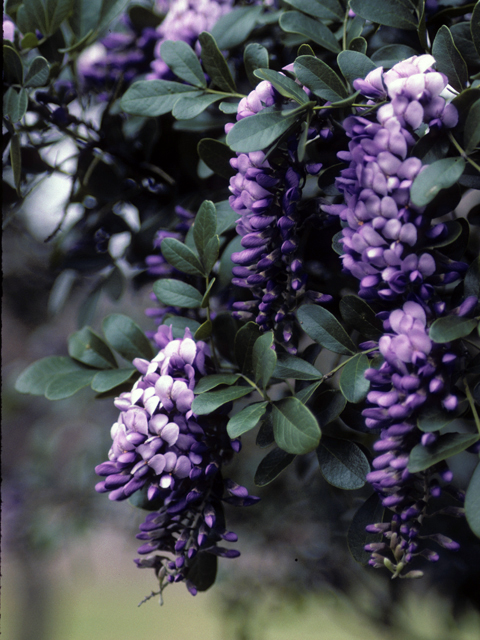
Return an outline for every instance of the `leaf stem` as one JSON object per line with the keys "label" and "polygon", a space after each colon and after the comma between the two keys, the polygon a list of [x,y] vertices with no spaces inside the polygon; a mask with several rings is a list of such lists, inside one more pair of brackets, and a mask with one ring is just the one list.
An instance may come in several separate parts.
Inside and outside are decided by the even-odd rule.
{"label": "leaf stem", "polygon": [[203,89],[208,93],[212,93],[213,94],[220,95],[228,97],[236,97],[241,98],[241,99],[246,97],[247,96],[242,94],[236,93],[226,92],[215,90],[209,88],[205,88],[207,89]]}
{"label": "leaf stem", "polygon": [[474,399],[467,381],[464,379],[465,388],[467,397],[474,419],[476,426],[480,434],[480,418],[476,408]]}
{"label": "leaf stem", "polygon": [[459,153],[462,158],[468,162],[480,173],[480,166],[476,162],[472,160],[461,146],[457,141],[451,132],[452,131],[448,131],[448,136],[450,140],[453,144]]}
{"label": "leaf stem", "polygon": [[354,358],[360,354],[367,354],[372,352],[378,350],[378,347],[373,347],[368,350],[356,353],[351,356],[341,363],[336,367],[326,374],[322,375],[321,382],[322,382],[330,378],[338,371]]}

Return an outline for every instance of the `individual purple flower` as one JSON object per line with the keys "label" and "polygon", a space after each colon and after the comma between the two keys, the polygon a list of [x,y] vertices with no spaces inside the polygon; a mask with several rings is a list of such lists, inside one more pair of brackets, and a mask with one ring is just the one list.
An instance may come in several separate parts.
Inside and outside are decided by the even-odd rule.
{"label": "individual purple flower", "polygon": [[129,392],[122,393],[114,402],[121,414],[111,430],[113,442],[107,460],[96,467],[96,473],[105,478],[95,486],[98,492],[109,492],[110,500],[124,500],[141,490],[155,510],[148,515],[137,537],[144,542],[138,551],[142,556],[160,551],[171,556],[155,555],[136,561],[139,567],[154,567],[162,588],[167,583],[186,579],[189,590],[195,594],[197,589],[187,574],[198,552],[228,557],[236,557],[240,552],[217,546],[219,540],[236,541],[236,536],[225,529],[221,502],[244,506],[254,504],[258,499],[249,495],[245,488],[221,477],[221,468],[239,448],[240,442],[229,438],[226,431],[226,416],[222,414],[199,418],[192,411],[195,383],[211,368],[209,347],[203,342],[195,342],[187,328],[183,339],[173,339],[171,327],[162,325],[154,338],[161,351],[150,361],[138,358],[132,362],[142,375]]}
{"label": "individual purple flower", "polygon": [[[305,295],[317,302],[324,302],[332,298],[317,292],[306,291],[307,278],[299,253],[299,230],[305,218],[298,205],[302,197],[302,190],[308,173],[315,174],[320,171],[321,164],[310,165],[299,161],[297,155],[298,140],[293,135],[287,142],[282,158],[276,158],[275,164],[270,163],[263,151],[237,154],[229,163],[238,172],[230,181],[230,205],[240,216],[236,229],[242,240],[243,250],[232,254],[232,260],[236,265],[233,269],[233,284],[248,289],[254,299],[234,302],[234,317],[245,320],[254,320],[265,330],[274,329],[278,339],[289,351],[296,352],[292,341],[293,331],[293,312]],[[246,97],[238,103],[237,120],[257,114],[263,109],[280,103],[282,99],[269,82],[263,81]],[[313,138],[318,132],[312,127],[308,135]],[[227,133],[234,124],[226,125]]]}
{"label": "individual purple flower", "polygon": [[378,108],[375,122],[361,115],[348,117],[343,124],[350,139],[349,152],[340,152],[338,157],[350,163],[337,180],[337,187],[344,195],[345,203],[324,206],[324,210],[341,218],[346,223],[342,240],[344,251],[342,258],[344,269],[360,280],[360,296],[367,299],[380,299],[394,302],[413,294],[424,301],[430,299],[435,285],[448,283],[458,279],[465,268],[463,264],[433,256],[427,247],[447,234],[447,226],[443,223],[431,225],[430,220],[423,215],[424,207],[416,207],[409,196],[412,183],[424,168],[420,159],[409,154],[418,137],[415,132],[421,125],[454,127],[459,117],[456,109],[440,95],[448,83],[446,76],[431,69],[433,56],[415,56],[396,65],[385,74],[381,68],[373,71],[363,80],[354,80],[354,86],[369,98],[388,101]]}

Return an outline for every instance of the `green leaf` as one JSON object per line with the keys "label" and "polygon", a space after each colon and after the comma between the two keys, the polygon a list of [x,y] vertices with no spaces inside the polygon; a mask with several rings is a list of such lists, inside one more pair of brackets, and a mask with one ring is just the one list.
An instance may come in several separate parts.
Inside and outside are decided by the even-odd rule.
{"label": "green leaf", "polygon": [[194,334],[194,339],[198,341],[199,340],[206,340],[210,338],[213,330],[213,325],[211,320],[207,320],[201,324]]}
{"label": "green leaf", "polygon": [[25,50],[31,49],[37,47],[39,42],[35,34],[31,32],[25,34],[20,43],[22,49]]}
{"label": "green leaf", "polygon": [[377,66],[382,66],[386,69],[389,69],[399,62],[418,54],[417,51],[408,45],[399,44],[385,45],[372,54],[371,59]]}
{"label": "green leaf", "polygon": [[49,356],[35,362],[28,366],[18,377],[15,384],[15,389],[21,393],[27,393],[40,396],[44,395],[46,388],[51,380],[56,376],[85,370],[79,364],[70,358],[65,356]]}
{"label": "green leaf", "polygon": [[260,486],[265,486],[271,482],[288,466],[292,463],[296,456],[294,454],[288,453],[279,448],[275,448],[264,457],[257,468],[254,478],[255,485]]}
{"label": "green leaf", "polygon": [[349,529],[347,536],[347,541],[350,552],[355,560],[363,565],[367,564],[371,554],[365,550],[365,545],[377,542],[381,542],[383,538],[382,533],[377,534],[367,533],[365,527],[375,523],[382,523],[385,510],[377,494],[373,493],[362,505],[355,514]]}
{"label": "green leaf", "polygon": [[50,400],[58,400],[67,398],[73,395],[81,389],[90,385],[97,372],[94,370],[82,370],[54,376],[47,385],[45,393],[46,398]]}
{"label": "green leaf", "polygon": [[197,152],[202,161],[213,171],[225,179],[229,180],[237,172],[230,166],[230,159],[235,156],[226,144],[215,139],[209,138],[204,138],[197,144]]}
{"label": "green leaf", "polygon": [[343,368],[340,379],[340,388],[347,401],[354,403],[361,402],[366,396],[370,387],[370,383],[365,377],[365,372],[370,366],[367,356],[363,354],[358,354],[347,362]]}
{"label": "green leaf", "polygon": [[236,114],[238,109],[239,100],[238,99],[234,102],[222,101],[218,106],[219,110],[223,113],[228,114]]}
{"label": "green leaf", "polygon": [[163,279],[156,281],[153,285],[153,290],[157,298],[164,304],[168,306],[177,306],[185,308],[198,308],[202,305],[203,296],[199,291],[192,286],[175,279]]}
{"label": "green leaf", "polygon": [[409,457],[408,470],[412,473],[417,473],[426,469],[447,458],[462,452],[480,439],[480,434],[452,433],[449,433],[439,436],[435,443],[427,447],[420,444],[416,445],[412,450]]}
{"label": "green leaf", "polygon": [[[25,89],[22,88],[19,93],[14,87],[9,87],[4,95],[3,104],[3,114],[5,117],[9,117],[12,123],[18,122],[25,114],[28,104],[28,95]],[[20,144],[17,134],[11,138],[17,137],[18,148],[20,151]],[[11,159],[12,157],[12,153],[16,153],[11,149]],[[21,160],[20,155],[18,160]],[[12,167],[14,166],[12,161]]]}
{"label": "green leaf", "polygon": [[71,357],[85,364],[98,369],[108,369],[117,367],[115,357],[106,343],[88,327],[84,327],[70,336],[68,340],[68,352]]}
{"label": "green leaf", "polygon": [[203,393],[212,389],[220,385],[233,385],[241,376],[240,374],[230,373],[222,373],[220,374],[214,374],[207,376],[202,377],[196,385],[194,389],[194,393],[197,394]]}
{"label": "green leaf", "polygon": [[480,256],[478,256],[471,264],[465,276],[464,281],[464,293],[466,297],[473,295],[480,299]]}
{"label": "green leaf", "polygon": [[276,71],[266,68],[268,69],[257,69],[254,73],[255,76],[262,80],[266,80],[272,84],[283,97],[294,100],[300,104],[305,104],[309,101],[309,97],[301,87],[293,80],[287,76],[281,74]]}
{"label": "green leaf", "polygon": [[165,238],[162,243],[161,249],[163,257],[173,266],[180,271],[187,274],[204,276],[205,274],[201,263],[197,255],[183,243],[174,238]]}
{"label": "green leaf", "polygon": [[38,29],[43,35],[49,35],[46,21],[45,8],[41,0],[26,0],[18,10],[16,18],[16,23],[19,29],[23,33],[34,32]]}
{"label": "green leaf", "polygon": [[10,159],[14,180],[14,182],[18,195],[21,195],[20,190],[21,180],[22,176],[21,151],[20,136],[15,132],[12,136],[10,143]]}
{"label": "green leaf", "polygon": [[267,402],[260,402],[249,405],[233,416],[229,421],[227,425],[227,431],[230,438],[236,438],[255,427],[263,416],[269,403]]}
{"label": "green leaf", "polygon": [[464,136],[465,151],[469,153],[473,152],[480,142],[480,98],[471,106],[465,123]]}
{"label": "green leaf", "polygon": [[137,369],[133,368],[122,368],[118,369],[98,371],[94,377],[91,384],[92,389],[97,392],[103,393],[112,389],[128,381],[135,374],[139,375]]}
{"label": "green leaf", "polygon": [[23,63],[17,51],[11,46],[7,45],[3,45],[3,61],[6,78],[6,80],[11,82],[13,84],[22,84],[23,80]]}
{"label": "green leaf", "polygon": [[193,90],[191,86],[172,81],[162,80],[149,80],[136,82],[130,86],[120,100],[120,106],[125,112],[135,115],[154,117],[167,113],[172,110],[175,104],[180,97],[197,97],[201,95],[201,91]]}
{"label": "green leaf", "polygon": [[375,23],[401,29],[412,30],[416,30],[418,26],[418,17],[414,9],[414,4],[409,0],[382,0],[382,3],[377,0],[351,0],[350,5],[351,10],[357,15],[365,19]]}
{"label": "green leaf", "polygon": [[216,235],[217,223],[217,217],[215,204],[212,201],[204,200],[201,205],[196,215],[193,227],[193,234],[195,245],[198,251],[201,260],[204,262],[206,249],[208,244]]}
{"label": "green leaf", "polygon": [[306,55],[295,58],[294,66],[295,74],[300,82],[311,90],[315,95],[329,101],[334,102],[345,99],[348,95],[344,85],[337,74],[325,62],[315,57]]}
{"label": "green leaf", "polygon": [[475,469],[466,492],[465,499],[465,513],[468,524],[476,536],[480,538],[480,462]]}
{"label": "green leaf", "polygon": [[321,428],[322,428],[334,421],[344,410],[346,406],[346,399],[340,391],[328,389],[319,395],[315,402],[315,414]]}
{"label": "green leaf", "polygon": [[212,94],[200,94],[196,95],[190,95],[180,96],[173,106],[172,115],[178,120],[187,120],[195,118],[211,105],[221,99],[224,96]]}
{"label": "green leaf", "polygon": [[318,445],[320,440],[321,434],[320,428],[314,416],[311,412],[301,401],[294,397],[288,397],[274,403],[272,415],[273,425],[275,440],[278,446],[285,451],[292,454],[302,454],[307,453],[315,449]]}
{"label": "green leaf", "polygon": [[321,20],[342,21],[344,17],[344,12],[340,4],[335,0],[286,0],[287,3],[300,11],[316,18],[320,18]]}
{"label": "green leaf", "polygon": [[[209,305],[209,299],[210,293],[217,278],[213,278],[210,283],[202,299],[201,308],[207,308]],[[213,240],[217,239],[217,245],[218,243],[218,236],[216,236]],[[217,249],[217,255],[218,253],[218,247]]]}
{"label": "green leaf", "polygon": [[252,360],[253,354],[253,348],[256,341],[262,334],[259,326],[253,322],[249,322],[239,330],[235,336],[234,349],[235,357],[240,371],[248,376],[252,372],[253,368]]}
{"label": "green leaf", "polygon": [[275,442],[272,423],[271,412],[267,412],[264,418],[261,423],[257,433],[256,441],[256,445],[261,448],[265,448],[271,445]]}
{"label": "green leaf", "polygon": [[368,44],[364,37],[355,37],[350,41],[349,46],[349,50],[356,52],[358,52],[364,55],[366,55]]}
{"label": "green leaf", "polygon": [[459,92],[463,90],[468,80],[468,71],[465,61],[456,47],[451,33],[446,25],[441,26],[436,35],[432,47],[432,54],[436,60],[436,66],[438,70],[446,75],[450,84]]}
{"label": "green leaf", "polygon": [[341,299],[339,307],[343,319],[348,327],[356,330],[363,336],[370,340],[378,340],[383,333],[383,329],[381,321],[377,318],[372,308],[362,299],[354,295],[348,294]]}
{"label": "green leaf", "polygon": [[186,318],[178,316],[171,316],[164,319],[163,324],[172,327],[172,334],[174,339],[183,339],[185,333],[185,329],[188,327],[190,330],[192,335],[195,335],[197,330],[201,327],[200,323],[190,318]]}
{"label": "green leaf", "polygon": [[50,69],[49,65],[46,59],[38,55],[32,62],[25,75],[24,84],[27,87],[38,87],[45,86],[48,80]]}
{"label": "green leaf", "polygon": [[328,311],[322,307],[315,305],[304,305],[297,310],[297,317],[303,330],[315,341],[332,352],[347,355],[355,354],[356,348],[353,342],[337,319]]}
{"label": "green leaf", "polygon": [[255,87],[261,80],[254,75],[255,70],[262,68],[265,69],[269,67],[269,59],[268,50],[263,45],[256,43],[249,43],[244,50],[244,64],[248,79],[251,85]]}
{"label": "green leaf", "polygon": [[217,391],[209,391],[196,396],[192,404],[192,410],[197,415],[207,415],[211,413],[221,406],[225,404],[245,396],[253,391],[252,387],[240,387],[231,387]]}
{"label": "green leaf", "polygon": [[252,364],[255,378],[255,382],[265,389],[275,369],[277,358],[276,352],[272,348],[274,339],[273,332],[266,332],[255,341],[252,353]]}
{"label": "green leaf", "polygon": [[364,29],[365,25],[365,20],[359,16],[355,16],[352,20],[347,22],[347,49],[351,49],[351,42],[361,35]]}
{"label": "green leaf", "polygon": [[217,573],[218,559],[216,556],[211,553],[200,551],[192,560],[188,567],[188,571],[186,574],[187,579],[193,584],[194,584],[198,592],[203,592],[209,589],[215,582]]}
{"label": "green leaf", "polygon": [[201,88],[207,88],[204,72],[196,54],[190,46],[182,40],[173,41],[167,40],[161,44],[160,51],[161,58],[168,65],[175,75],[184,80],[189,84]]}
{"label": "green leaf", "polygon": [[102,329],[109,344],[126,360],[131,361],[137,357],[143,358],[150,361],[155,354],[151,344],[139,326],[130,318],[122,314],[111,314],[104,319],[102,323]]}
{"label": "green leaf", "polygon": [[[46,16],[46,20],[48,29],[47,34],[54,34],[63,22],[71,13],[73,9],[74,0],[46,0],[45,6]],[[43,85],[35,85],[39,87]]]}
{"label": "green leaf", "polygon": [[237,235],[231,240],[222,252],[222,255],[220,260],[219,277],[219,282],[220,288],[229,287],[232,279],[232,268],[234,265],[231,259],[231,255],[235,252],[243,250],[241,243],[242,237]]}
{"label": "green leaf", "polygon": [[470,319],[452,315],[439,318],[431,325],[429,332],[429,336],[435,343],[444,343],[468,336],[475,328],[478,323],[476,319]]}
{"label": "green leaf", "polygon": [[376,68],[375,63],[362,53],[354,51],[342,51],[337,57],[337,62],[343,75],[351,85],[356,78],[365,78],[367,74]]}
{"label": "green leaf", "polygon": [[201,56],[203,65],[211,80],[214,86],[217,86],[220,90],[231,93],[236,93],[236,86],[227,62],[219,49],[215,40],[211,34],[207,32],[202,32],[198,37],[201,47]]}
{"label": "green leaf", "polygon": [[296,11],[287,11],[281,15],[279,22],[281,28],[288,33],[297,33],[303,35],[317,44],[332,52],[337,53],[342,50],[336,39],[328,27],[321,22]]}
{"label": "green leaf", "polygon": [[238,152],[247,153],[253,151],[263,150],[278,139],[282,134],[295,125],[298,116],[298,112],[293,115],[283,115],[288,112],[277,111],[275,112],[261,112],[255,115],[244,118],[237,122],[229,132],[226,140],[231,149]]}
{"label": "green leaf", "polygon": [[472,13],[470,24],[471,34],[473,43],[478,54],[480,57],[480,3],[477,2]]}
{"label": "green leaf", "polygon": [[215,40],[220,50],[230,49],[242,43],[248,37],[255,26],[263,10],[261,6],[254,6],[250,7],[243,7],[235,8],[220,18],[211,30],[211,34]]}
{"label": "green leaf", "polygon": [[292,378],[298,380],[318,380],[322,378],[322,373],[312,365],[301,358],[287,354],[279,354],[277,358],[277,363],[273,375],[276,378]]}
{"label": "green leaf", "polygon": [[456,409],[450,412],[434,407],[424,409],[417,420],[417,426],[421,431],[426,433],[438,431],[453,421],[465,412],[468,407],[468,400],[466,399],[460,401]]}
{"label": "green leaf", "polygon": [[419,207],[427,205],[441,190],[452,186],[459,180],[465,168],[465,159],[458,157],[456,158],[446,158],[439,160],[428,166],[416,177],[412,185],[410,196],[413,204]]}
{"label": "green leaf", "polygon": [[78,40],[82,39],[91,31],[99,32],[109,25],[117,15],[121,13],[128,1],[129,0],[75,0],[71,17],[69,23]]}
{"label": "green leaf", "polygon": [[370,466],[366,457],[360,448],[355,443],[327,436],[323,436],[317,451],[317,455],[322,475],[327,482],[336,487],[347,490],[351,490],[358,489],[364,486],[366,474],[370,472]]}
{"label": "green leaf", "polygon": [[310,399],[322,383],[322,379],[309,385],[295,394],[295,397],[303,403],[301,404],[306,404]]}

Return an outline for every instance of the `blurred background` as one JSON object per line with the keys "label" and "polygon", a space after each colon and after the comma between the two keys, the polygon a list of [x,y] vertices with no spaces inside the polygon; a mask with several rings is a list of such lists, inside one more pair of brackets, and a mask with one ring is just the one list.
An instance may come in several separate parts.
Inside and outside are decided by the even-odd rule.
{"label": "blurred background", "polygon": [[[87,270],[70,289],[68,280],[58,280],[52,244],[44,242],[60,220],[67,191],[63,182],[50,178],[11,217],[3,235],[3,448],[2,609],[1,630],[6,640],[141,640],[154,637],[165,639],[254,640],[310,639],[477,640],[480,636],[480,545],[470,544],[471,554],[442,552],[439,564],[426,567],[425,580],[392,582],[386,572],[362,568],[349,555],[345,536],[354,513],[369,489],[342,493],[322,480],[314,456],[302,456],[268,487],[254,487],[254,471],[266,452],[254,446],[255,434],[243,436],[243,449],[227,474],[263,499],[258,507],[227,511],[227,525],[239,535],[240,559],[221,559],[218,581],[209,592],[192,597],[181,583],[166,589],[164,607],[159,607],[157,598],[136,606],[157,587],[153,572],[138,570],[134,564],[137,542],[134,537],[144,514],[127,503],[113,503],[95,492],[95,465],[103,461],[110,446],[110,427],[118,415],[111,399],[96,400],[89,389],[65,400],[50,403],[42,397],[22,395],[14,390],[15,379],[28,364],[47,355],[66,355],[67,336],[78,328],[78,318],[93,283]],[[150,304],[150,285],[128,289],[119,301],[102,293],[90,318],[94,330],[100,331],[101,319],[110,312],[127,313],[147,331],[154,327],[143,312]]]}

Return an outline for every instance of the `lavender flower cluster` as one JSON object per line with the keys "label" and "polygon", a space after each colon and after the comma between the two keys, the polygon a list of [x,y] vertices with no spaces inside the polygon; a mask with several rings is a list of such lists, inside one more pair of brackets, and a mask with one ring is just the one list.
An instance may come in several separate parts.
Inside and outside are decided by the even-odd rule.
{"label": "lavender flower cluster", "polygon": [[[299,229],[304,219],[298,206],[307,174],[317,175],[321,168],[321,164],[307,164],[299,161],[297,155],[298,140],[293,135],[288,142],[282,163],[274,165],[268,161],[263,151],[237,154],[230,162],[231,166],[239,172],[230,179],[230,206],[240,217],[236,229],[242,240],[243,251],[232,253],[232,260],[236,265],[233,269],[233,284],[250,290],[252,300],[234,302],[234,316],[243,320],[254,320],[264,330],[274,329],[278,339],[290,352],[295,352],[295,346],[291,343],[293,332],[293,311],[306,294],[315,302],[327,302],[330,296],[306,290],[307,276],[298,252],[299,238]],[[279,103],[283,99],[268,81],[263,81],[247,96],[238,103],[237,120],[257,114],[265,108]],[[317,132],[313,127],[308,133],[311,139]],[[225,128],[227,134],[234,125],[230,123]]]}
{"label": "lavender flower cluster", "polygon": [[142,375],[130,392],[123,393],[114,401],[121,414],[111,431],[113,441],[108,460],[96,467],[96,473],[106,478],[96,485],[97,492],[109,492],[110,500],[123,500],[143,489],[149,502],[160,503],[158,510],[149,513],[137,536],[143,543],[138,552],[143,556],[157,551],[166,552],[171,556],[155,555],[136,560],[138,567],[153,567],[162,585],[185,580],[190,593],[196,594],[196,586],[188,577],[188,571],[199,551],[225,557],[237,557],[238,551],[217,546],[219,540],[236,541],[237,536],[225,529],[221,501],[242,506],[254,504],[258,499],[249,495],[246,489],[232,481],[222,479],[221,468],[240,447],[240,442],[229,438],[226,432],[224,415],[210,415],[207,423],[203,425],[191,410],[196,381],[209,369],[209,348],[204,342],[194,342],[187,328],[183,340],[173,339],[171,327],[162,325],[154,337],[160,352],[150,361],[136,358],[134,364]]}
{"label": "lavender flower cluster", "polygon": [[[400,575],[415,556],[422,555],[432,561],[438,560],[438,554],[420,545],[420,531],[430,499],[438,497],[441,491],[437,473],[444,482],[451,482],[452,475],[443,462],[423,472],[411,473],[408,469],[410,452],[417,445],[431,447],[438,437],[433,433],[422,433],[417,426],[418,416],[428,397],[440,409],[451,411],[456,409],[459,400],[450,385],[453,369],[458,363],[459,354],[448,344],[434,344],[429,336],[428,323],[444,314],[468,315],[476,305],[477,299],[471,296],[457,309],[449,310],[435,288],[459,280],[466,271],[466,265],[426,250],[430,242],[447,234],[444,223],[433,224],[411,200],[410,191],[414,178],[424,169],[421,160],[409,154],[418,137],[419,128],[426,127],[426,136],[434,128],[455,126],[459,118],[456,109],[441,96],[448,82],[444,75],[433,70],[434,58],[427,54],[400,62],[385,74],[381,67],[354,82],[354,87],[369,98],[368,105],[386,102],[376,110],[376,122],[360,115],[348,117],[344,124],[347,134],[351,139],[348,152],[340,152],[338,156],[350,163],[337,180],[337,186],[345,197],[345,203],[324,207],[329,213],[339,215],[346,224],[343,230],[343,267],[360,281],[359,295],[392,311],[380,311],[379,316],[384,322],[384,332],[377,346],[385,361],[380,368],[367,370],[366,377],[371,381],[371,390],[367,397],[370,406],[363,411],[367,427],[380,430],[380,437],[373,447],[378,454],[373,463],[374,470],[366,477],[380,496],[383,505],[394,513],[388,522],[373,524],[366,529],[373,533],[382,533],[386,541],[367,545],[366,549],[372,553],[370,563],[375,568],[387,566],[395,576]],[[455,550],[459,545],[443,535],[428,536],[444,547]],[[414,578],[422,572],[414,571],[405,575]]]}

